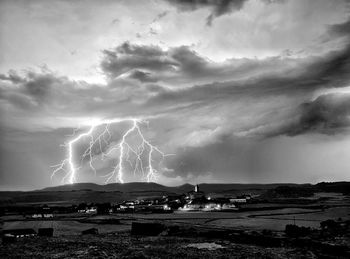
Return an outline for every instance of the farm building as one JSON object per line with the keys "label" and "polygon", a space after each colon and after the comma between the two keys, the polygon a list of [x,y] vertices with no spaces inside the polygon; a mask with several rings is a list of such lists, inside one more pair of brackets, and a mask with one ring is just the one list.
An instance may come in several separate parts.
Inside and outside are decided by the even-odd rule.
{"label": "farm building", "polygon": [[52,218],[55,216],[51,213],[43,213],[45,214],[41,213],[34,213],[33,215],[32,213],[32,218]]}
{"label": "farm building", "polygon": [[3,236],[6,237],[12,237],[16,238],[31,237],[36,236],[37,234],[34,229],[28,228],[24,229],[11,229],[3,230]]}
{"label": "farm building", "polygon": [[96,214],[97,212],[97,207],[95,206],[84,206],[86,207],[82,207],[78,208],[78,213]]}
{"label": "farm building", "polygon": [[45,205],[41,207],[36,209],[35,210],[31,215],[31,218],[53,218],[54,216],[53,212],[52,214],[52,209],[46,205]]}

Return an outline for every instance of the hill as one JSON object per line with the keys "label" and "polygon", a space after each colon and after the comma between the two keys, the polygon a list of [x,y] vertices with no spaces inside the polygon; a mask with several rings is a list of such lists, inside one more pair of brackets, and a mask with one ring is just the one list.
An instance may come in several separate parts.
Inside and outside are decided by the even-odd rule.
{"label": "hill", "polygon": [[[172,187],[162,185],[157,183],[151,182],[150,183],[144,182],[130,182],[128,183],[113,183],[104,185],[100,185],[92,183],[82,183],[70,184],[52,187],[45,188],[37,191],[43,191],[47,192],[54,191],[56,192],[61,191],[81,191],[86,190],[93,191],[116,192],[114,191],[123,192],[146,192],[150,191],[155,192],[165,192],[176,193],[180,194],[188,192],[194,189],[194,185],[188,184]],[[278,186],[297,186],[298,184],[287,183],[267,184],[213,184],[203,183],[199,185],[199,189],[204,192],[209,193],[220,193],[233,191],[256,190],[266,190],[275,188]]]}
{"label": "hill", "polygon": [[113,183],[104,185],[100,185],[92,183],[82,183],[70,184],[52,187],[45,188],[41,190],[36,191],[40,191],[48,192],[53,191],[57,192],[62,191],[81,191],[86,190],[93,191],[116,192],[116,191],[121,192],[159,192],[180,193],[188,192],[194,189],[194,185],[186,184],[180,186],[170,187],[155,183],[151,182],[150,183],[144,182],[131,182],[129,183]]}
{"label": "hill", "polygon": [[[154,183],[138,182],[123,183],[114,183],[102,185],[91,183],[79,183],[50,187],[39,190],[24,192],[17,191],[15,192],[0,192],[0,206],[16,205],[23,204],[38,204],[42,203],[59,204],[68,204],[84,202],[93,202],[97,203],[110,202],[118,202],[143,197],[151,197],[186,193],[194,189],[194,185],[188,184],[172,187]],[[244,193],[261,194],[267,194],[272,197],[280,197],[309,196],[316,192],[336,192],[349,194],[350,182],[335,182],[333,183],[321,183],[313,185],[309,184],[293,184],[289,183],[271,184],[200,184],[199,189],[207,194],[211,194],[215,193],[220,195],[229,196],[240,195]]]}

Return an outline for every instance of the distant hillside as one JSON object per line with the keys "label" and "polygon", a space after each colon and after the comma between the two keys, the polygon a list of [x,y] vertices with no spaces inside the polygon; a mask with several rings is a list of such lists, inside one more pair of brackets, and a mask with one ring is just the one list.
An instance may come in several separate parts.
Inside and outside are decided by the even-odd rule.
{"label": "distant hillside", "polygon": [[[96,191],[113,192],[117,191],[122,192],[161,192],[178,193],[180,194],[188,192],[194,189],[194,186],[190,184],[186,184],[174,187],[170,187],[155,183],[139,182],[131,182],[129,183],[113,183],[104,185],[100,185],[92,183],[78,183],[45,188],[38,191],[43,191],[47,192],[54,191],[56,192],[61,191],[78,191],[85,190]],[[266,190],[275,188],[278,186],[297,186],[297,184],[284,183],[278,184],[205,184],[199,184],[199,189],[204,192],[209,193],[218,193],[234,191],[255,190]]]}
{"label": "distant hillside", "polygon": [[[111,202],[113,203],[125,200],[135,199],[139,197],[151,197],[186,193],[194,189],[193,185],[189,184],[173,187],[164,186],[156,183],[134,182],[125,184],[116,183],[101,185],[90,183],[79,183],[45,188],[41,190],[22,192],[18,191],[14,192],[0,192],[0,206],[8,206],[18,204],[40,204],[44,203],[53,204],[77,204],[83,202],[92,202],[96,203]],[[240,195],[244,193],[263,194],[274,197],[308,196],[315,192],[336,192],[349,194],[350,186],[350,182],[335,182],[331,183],[321,183],[313,185],[309,184],[289,184],[284,183],[276,184],[200,184],[199,189],[207,194],[211,194],[215,193],[220,195],[229,196]]]}
{"label": "distant hillside", "polygon": [[152,183],[142,182],[131,182],[129,183],[113,183],[104,185],[100,185],[92,183],[82,183],[70,184],[52,187],[45,188],[37,191],[43,191],[47,192],[54,191],[56,192],[61,191],[78,191],[85,190],[96,191],[113,192],[117,191],[122,192],[159,192],[180,193],[188,192],[194,189],[194,185],[186,184],[179,186],[173,187],[163,186],[163,185],[151,182]]}
{"label": "distant hillside", "polygon": [[101,185],[90,183],[79,183],[45,188],[40,190],[24,192],[0,192],[0,206],[19,204],[36,204],[43,203],[60,205],[69,204],[77,204],[83,202],[91,203],[116,202],[120,202],[126,200],[135,199],[138,197],[157,197],[165,195],[182,194],[190,191],[194,189],[194,185],[186,184],[175,187],[164,186],[156,183],[133,182],[124,184],[116,183]]}
{"label": "distant hillside", "polygon": [[235,191],[239,191],[258,190],[266,190],[273,189],[279,186],[296,186],[299,184],[287,183],[266,184],[208,184],[204,183],[199,185],[200,190],[207,193],[223,193]]}
{"label": "distant hillside", "polygon": [[338,192],[349,195],[350,193],[350,182],[347,182],[344,181],[340,182],[322,182],[315,185],[315,188],[317,188],[317,190],[327,192]]}
{"label": "distant hillside", "polygon": [[102,191],[104,189],[103,185],[100,185],[92,183],[77,183],[73,184],[69,184],[51,187],[44,188],[36,191],[61,191],[86,190]]}

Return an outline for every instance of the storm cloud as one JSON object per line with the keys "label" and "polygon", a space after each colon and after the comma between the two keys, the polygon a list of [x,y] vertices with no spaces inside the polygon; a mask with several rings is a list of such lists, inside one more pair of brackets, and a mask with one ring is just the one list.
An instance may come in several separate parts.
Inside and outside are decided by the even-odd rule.
{"label": "storm cloud", "polygon": [[[74,129],[84,130],[94,119],[129,118],[142,118],[150,123],[141,127],[149,140],[170,155],[164,162],[163,183],[183,182],[214,177],[225,182],[236,177],[234,181],[255,181],[266,178],[270,182],[281,173],[289,181],[300,181],[289,172],[295,167],[285,161],[296,160],[301,173],[303,161],[298,160],[298,153],[303,146],[310,149],[314,158],[318,157],[319,147],[325,151],[330,142],[346,150],[341,141],[348,138],[350,130],[350,45],[349,16],[342,3],[319,1],[298,3],[291,1],[217,1],[213,0],[184,1],[163,1],[158,5],[118,3],[116,8],[96,9],[96,17],[103,17],[95,23],[89,22],[90,9],[76,19],[78,26],[63,40],[60,36],[67,31],[49,21],[50,26],[37,32],[53,31],[55,43],[45,44],[35,49],[42,57],[56,55],[54,51],[42,51],[47,45],[59,52],[77,48],[76,57],[59,56],[60,66],[44,57],[30,67],[23,61],[19,69],[10,67],[26,55],[11,51],[13,58],[6,57],[8,69],[0,69],[0,98],[2,143],[1,147],[7,158],[20,157],[20,147],[27,151],[33,143],[38,147],[26,163],[18,167],[20,171],[26,167],[36,170],[50,170],[49,166],[64,155],[58,144],[63,144]],[[79,32],[94,25],[90,40],[77,40]],[[306,14],[314,15],[315,9],[323,19],[321,23],[314,17],[307,19]],[[31,6],[33,13],[39,12],[35,19],[46,19],[35,6]],[[207,26],[197,21],[202,17],[211,25],[214,19],[217,26]],[[3,167],[10,171],[17,166],[13,161]],[[330,151],[333,161],[329,164],[336,164],[336,154]],[[106,24],[111,27],[107,33],[102,33]],[[110,22],[117,16],[119,21],[110,26]],[[45,145],[37,144],[44,135]],[[45,69],[37,65],[48,62]],[[150,26],[156,33],[149,36]],[[326,165],[314,166],[321,171]],[[149,13],[140,12],[149,6]],[[57,21],[55,16],[49,12],[48,16]],[[66,9],[57,2],[56,8]],[[13,181],[18,181],[21,176],[15,176]],[[30,36],[18,33],[16,37]],[[287,13],[294,19],[283,17]],[[31,40],[22,41],[31,45]]]}
{"label": "storm cloud", "polygon": [[[210,15],[206,19],[206,25],[211,26],[214,19],[223,15],[239,11],[243,8],[245,4],[248,0],[173,0],[168,0],[170,4],[171,4],[177,7],[179,11],[194,11],[198,9],[204,8],[208,8],[210,11]],[[267,4],[280,3],[285,0],[263,0],[261,1]]]}
{"label": "storm cloud", "polygon": [[310,132],[317,132],[325,134],[334,134],[341,133],[347,130],[350,125],[350,94],[326,94],[318,97],[313,101],[303,104],[299,107],[300,117],[295,125],[292,125],[290,129],[286,133],[290,135],[295,135]]}
{"label": "storm cloud", "polygon": [[[279,56],[266,58],[262,60],[252,59],[229,59],[221,63],[212,61],[195,52],[188,46],[173,47],[166,50],[154,45],[137,45],[126,42],[116,48],[103,51],[104,55],[101,64],[101,68],[108,77],[107,85],[89,84],[77,81],[73,81],[66,77],[57,75],[49,71],[45,71],[37,73],[29,71],[20,77],[14,70],[2,75],[2,81],[14,83],[18,88],[9,88],[5,87],[2,91],[2,98],[16,106],[27,107],[32,103],[35,107],[45,104],[45,108],[48,112],[62,116],[66,112],[73,112],[78,116],[88,110],[92,114],[105,114],[105,116],[122,116],[127,110],[128,116],[133,116],[137,113],[141,116],[147,117],[157,111],[164,115],[172,113],[176,116],[177,110],[190,109],[202,110],[212,106],[219,114],[229,108],[228,103],[250,98],[282,96],[298,99],[295,103],[293,114],[305,112],[298,107],[308,101],[306,97],[318,89],[344,87],[348,85],[350,77],[348,72],[349,68],[350,47],[347,36],[340,49],[330,51],[323,55],[300,58]],[[346,30],[338,30],[346,26],[347,21],[343,24],[337,24],[329,27],[327,32],[329,36],[336,31],[339,38],[344,37]],[[254,132],[255,127],[261,128],[264,123],[257,127],[254,123],[244,126],[247,132]],[[258,133],[269,136],[276,130],[271,128],[272,132]],[[295,134],[300,134],[305,131],[294,130]],[[221,109],[216,105],[221,102]],[[114,103],[119,103],[117,108]]]}
{"label": "storm cloud", "polygon": [[196,10],[200,8],[207,8],[211,9],[211,14],[206,18],[207,22],[207,25],[211,26],[214,18],[215,20],[215,18],[231,12],[240,10],[243,6],[246,1],[249,1],[247,0],[188,0],[177,0],[173,1],[169,0],[169,4],[170,3],[176,6],[181,11],[192,11]]}

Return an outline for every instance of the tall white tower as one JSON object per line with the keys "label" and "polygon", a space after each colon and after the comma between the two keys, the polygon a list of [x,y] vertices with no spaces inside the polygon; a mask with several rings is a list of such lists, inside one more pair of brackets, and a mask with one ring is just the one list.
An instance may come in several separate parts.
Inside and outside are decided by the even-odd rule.
{"label": "tall white tower", "polygon": [[199,185],[197,184],[196,183],[194,191],[197,192],[199,192]]}

